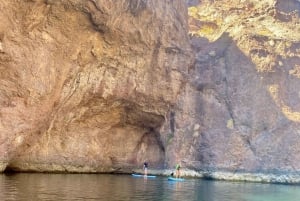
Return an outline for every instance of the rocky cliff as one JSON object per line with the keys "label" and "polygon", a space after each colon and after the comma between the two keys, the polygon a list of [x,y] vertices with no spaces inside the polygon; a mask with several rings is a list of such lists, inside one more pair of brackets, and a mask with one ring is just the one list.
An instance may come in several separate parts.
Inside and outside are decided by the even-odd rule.
{"label": "rocky cliff", "polygon": [[178,1],[108,0],[10,0],[0,2],[0,64],[1,68],[0,89],[1,118],[0,127],[1,134],[0,143],[1,170],[34,171],[104,172],[125,171],[133,167],[139,167],[143,160],[148,160],[154,167],[163,167],[165,151],[160,138],[159,129],[164,122],[164,118],[171,105],[175,104],[177,97],[183,86],[184,77],[191,62],[191,52],[188,35],[187,16],[187,9],[184,2]]}
{"label": "rocky cliff", "polygon": [[[179,161],[187,172],[193,170],[197,175],[215,178],[289,182],[299,182],[300,160],[300,123],[300,78],[300,2],[296,0],[231,0],[227,1],[197,0],[182,1],[178,0],[155,1],[143,0],[11,0],[0,3],[0,65],[1,69],[0,86],[0,151],[1,170],[31,171],[102,172],[129,172],[135,168],[139,168],[144,160],[149,161],[153,169],[169,169]],[[257,173],[265,175],[256,177]]]}
{"label": "rocky cliff", "polygon": [[[169,125],[164,127],[166,143],[170,144],[168,147],[166,160],[171,163],[176,159],[183,161],[186,168],[203,171],[206,176],[226,179],[235,178],[234,173],[256,173],[273,174],[272,178],[260,178],[260,180],[285,182],[300,181],[297,175],[300,169],[300,139],[299,135],[300,109],[299,79],[300,55],[300,1],[285,1],[241,1],[237,0],[225,1],[204,1],[190,1],[189,20],[191,43],[196,54],[196,59],[194,68],[189,75],[189,81],[178,100],[177,107],[169,113]],[[225,176],[221,174],[214,175],[218,172],[231,172],[231,176]],[[172,129],[167,129],[170,125],[174,125]],[[286,175],[280,178],[275,175]],[[243,179],[256,180],[248,177]]]}

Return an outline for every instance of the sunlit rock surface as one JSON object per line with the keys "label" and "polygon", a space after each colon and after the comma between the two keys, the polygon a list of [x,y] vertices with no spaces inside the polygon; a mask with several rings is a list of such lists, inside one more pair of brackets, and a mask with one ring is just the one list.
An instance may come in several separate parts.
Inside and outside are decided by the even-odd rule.
{"label": "sunlit rock surface", "polygon": [[139,0],[9,0],[0,2],[0,83],[0,170],[35,171],[103,172],[122,172],[141,171],[142,162],[147,159],[154,174],[169,174],[176,163],[181,162],[184,175],[221,179],[292,183],[300,181],[298,174],[300,170],[300,27],[300,2],[296,0],[223,0],[219,1],[203,0],[171,0],[161,1]]}
{"label": "sunlit rock surface", "polygon": [[147,160],[154,168],[164,167],[165,151],[160,138],[159,129],[164,122],[164,117],[171,106],[175,103],[183,85],[183,75],[187,74],[191,61],[187,21],[187,8],[183,1],[173,1],[119,0],[9,0],[0,2],[0,66],[1,70],[0,85],[0,151],[1,170],[38,171],[101,172],[126,171],[133,167],[140,167],[143,161]]}
{"label": "sunlit rock surface", "polygon": [[247,1],[232,0],[228,1],[204,1],[190,1],[189,20],[191,43],[196,54],[195,68],[189,73],[189,81],[178,100],[177,107],[170,112],[168,116],[169,125],[164,125],[164,138],[167,145],[166,154],[166,160],[169,164],[173,164],[177,161],[181,161],[186,168],[202,171],[211,171],[246,172],[284,174],[295,174],[300,172],[300,76],[300,22],[299,17],[300,1],[276,1],[272,0],[258,1],[253,0]]}

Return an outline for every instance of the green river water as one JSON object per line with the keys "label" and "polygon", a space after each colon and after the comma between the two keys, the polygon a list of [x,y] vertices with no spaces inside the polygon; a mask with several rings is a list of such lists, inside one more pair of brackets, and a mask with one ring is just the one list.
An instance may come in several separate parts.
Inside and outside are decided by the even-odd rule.
{"label": "green river water", "polygon": [[4,174],[0,175],[0,201],[37,201],[41,200],[58,201],[70,201],[74,200],[78,201],[87,200],[120,201],[170,201],[224,201],[300,201],[300,186],[296,185],[263,184],[255,183],[215,181],[199,179],[187,179],[182,182],[176,182],[168,181],[166,177],[159,177],[146,179],[142,177],[133,177],[129,175],[84,174],[59,174],[22,173],[18,174]]}

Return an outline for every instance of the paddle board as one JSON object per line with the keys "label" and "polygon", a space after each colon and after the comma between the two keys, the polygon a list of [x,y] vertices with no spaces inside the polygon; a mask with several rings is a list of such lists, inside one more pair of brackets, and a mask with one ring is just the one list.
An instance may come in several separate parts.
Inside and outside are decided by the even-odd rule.
{"label": "paddle board", "polygon": [[168,180],[171,181],[184,181],[184,179],[182,178],[168,177]]}
{"label": "paddle board", "polygon": [[157,176],[153,175],[148,175],[136,174],[132,174],[132,176],[137,177],[141,177],[154,178]]}

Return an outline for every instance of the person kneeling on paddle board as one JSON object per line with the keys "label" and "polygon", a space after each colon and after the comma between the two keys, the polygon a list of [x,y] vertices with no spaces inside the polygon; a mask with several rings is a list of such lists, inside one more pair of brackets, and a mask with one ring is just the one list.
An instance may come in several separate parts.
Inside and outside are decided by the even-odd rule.
{"label": "person kneeling on paddle board", "polygon": [[145,160],[143,167],[144,171],[144,175],[147,175],[148,164]]}

